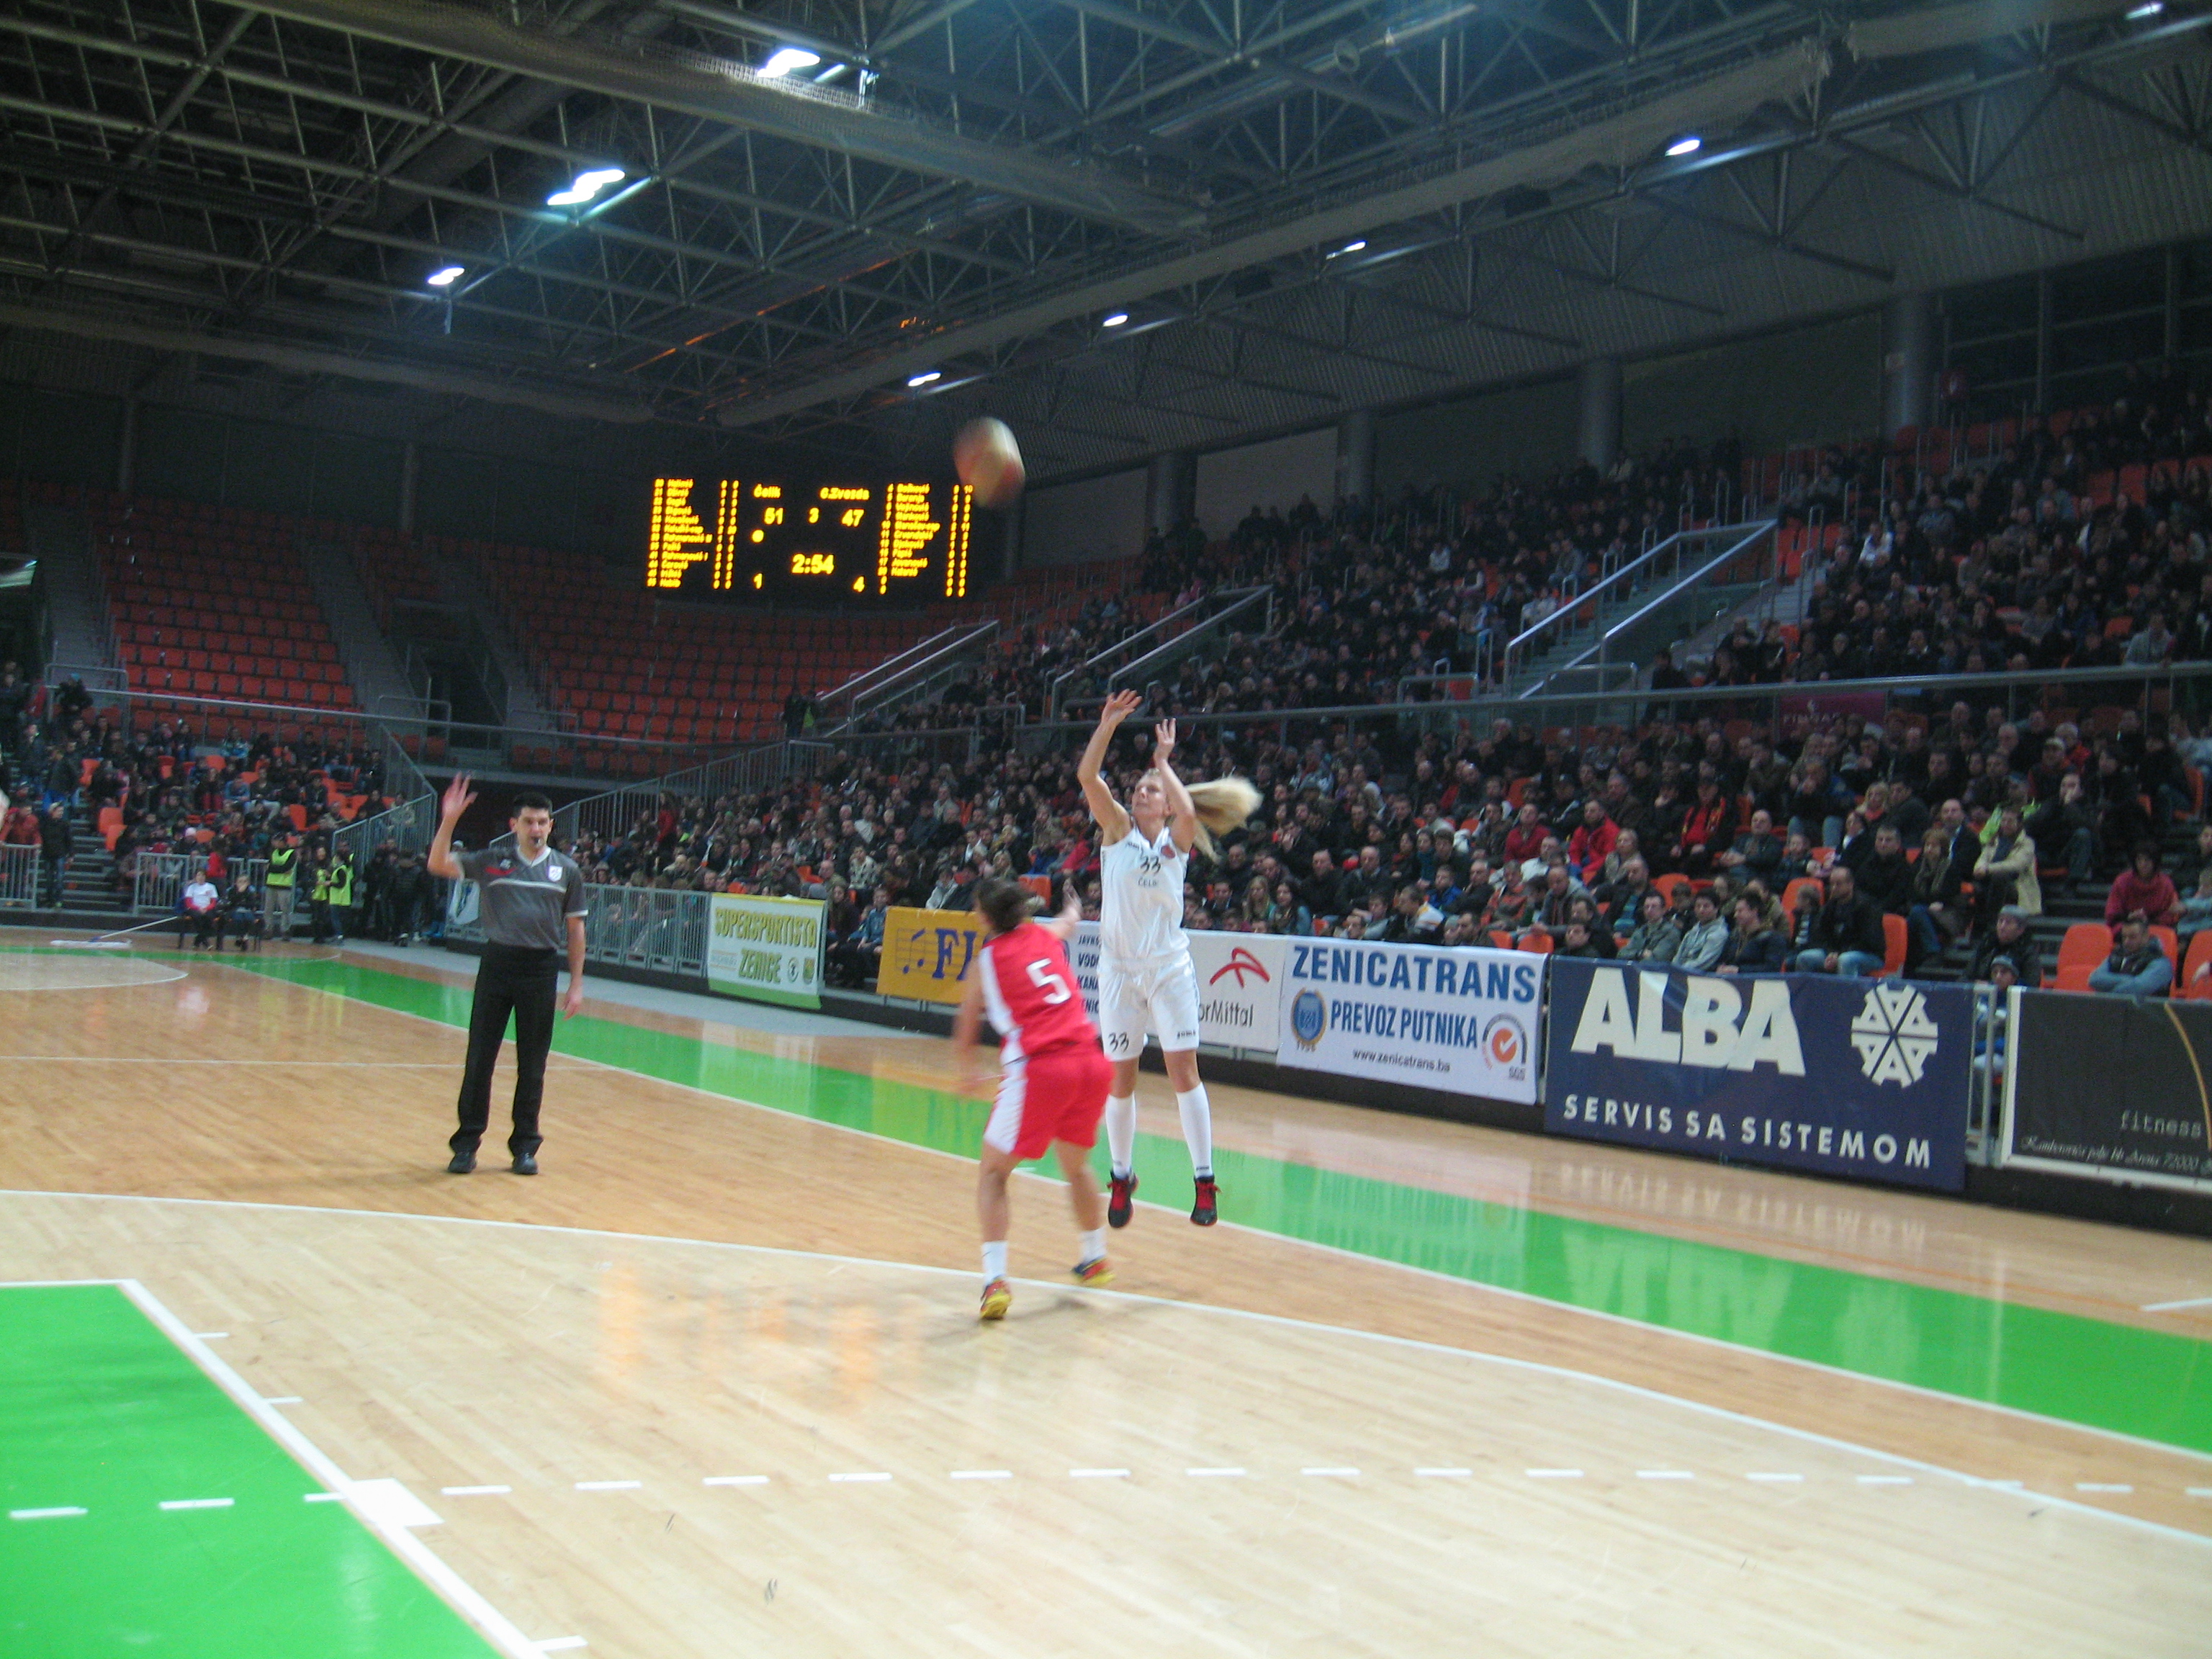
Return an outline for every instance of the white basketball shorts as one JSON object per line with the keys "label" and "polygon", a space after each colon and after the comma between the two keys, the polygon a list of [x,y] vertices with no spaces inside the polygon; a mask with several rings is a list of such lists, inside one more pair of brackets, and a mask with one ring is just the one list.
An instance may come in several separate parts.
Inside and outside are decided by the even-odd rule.
{"label": "white basketball shorts", "polygon": [[1098,966],[1100,1000],[1098,1022],[1103,1051],[1109,1060],[1127,1060],[1141,1054],[1150,1030],[1165,1053],[1195,1050],[1200,1042],[1200,1002],[1194,968],[1187,954],[1169,963],[1150,966],[1123,966],[1102,959]]}

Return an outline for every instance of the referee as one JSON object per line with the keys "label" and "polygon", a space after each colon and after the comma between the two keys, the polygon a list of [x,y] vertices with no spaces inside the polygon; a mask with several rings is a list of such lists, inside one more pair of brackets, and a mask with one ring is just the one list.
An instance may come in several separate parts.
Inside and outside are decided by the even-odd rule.
{"label": "referee", "polygon": [[570,980],[562,1012],[572,1017],[581,1009],[586,904],[583,876],[577,865],[548,848],[552,820],[549,799],[527,792],[514,797],[510,837],[455,858],[451,842],[457,823],[475,799],[465,774],[456,775],[443,795],[441,816],[427,860],[430,872],[449,879],[471,879],[480,886],[480,916],[489,940],[476,979],[465,1070],[459,1099],[459,1127],[452,1138],[448,1172],[463,1176],[475,1170],[478,1146],[488,1125],[491,1079],[511,1012],[514,1020],[518,1069],[508,1146],[515,1174],[534,1176],[544,1070],[552,1035],[561,957],[565,947]]}

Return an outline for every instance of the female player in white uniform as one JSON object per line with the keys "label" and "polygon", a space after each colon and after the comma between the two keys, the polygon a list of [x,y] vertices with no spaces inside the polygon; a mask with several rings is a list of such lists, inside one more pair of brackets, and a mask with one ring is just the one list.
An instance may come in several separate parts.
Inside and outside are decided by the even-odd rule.
{"label": "female player in white uniform", "polygon": [[1159,1041],[1192,1160],[1195,1190],[1191,1220],[1201,1227],[1216,1223],[1218,1200],[1212,1170],[1210,1107],[1197,1068],[1200,1010],[1197,979],[1182,922],[1189,855],[1194,845],[1212,852],[1211,835],[1244,823],[1259,804],[1257,790],[1240,777],[1185,786],[1170,767],[1176,729],[1172,720],[1157,726],[1152,764],[1134,786],[1126,811],[1114,798],[1102,771],[1114,732],[1143,699],[1127,690],[1110,697],[1079,764],[1079,779],[1101,833],[1102,902],[1098,1027],[1113,1076],[1105,1110],[1112,1177],[1107,1219],[1115,1228],[1128,1224],[1137,1182],[1133,1165],[1136,1125],[1135,1085],[1148,1027]]}

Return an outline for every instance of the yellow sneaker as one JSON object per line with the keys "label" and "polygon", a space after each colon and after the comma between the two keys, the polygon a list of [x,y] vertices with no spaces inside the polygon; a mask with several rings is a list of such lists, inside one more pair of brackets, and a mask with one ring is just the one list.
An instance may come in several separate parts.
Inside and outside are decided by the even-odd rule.
{"label": "yellow sneaker", "polygon": [[1010,1307],[1012,1297],[1011,1286],[1006,1279],[1000,1278],[991,1280],[983,1289],[978,1319],[987,1322],[1005,1320]]}
{"label": "yellow sneaker", "polygon": [[1086,1287],[1102,1288],[1112,1283],[1115,1277],[1109,1259],[1101,1256],[1079,1264],[1071,1271],[1077,1284]]}

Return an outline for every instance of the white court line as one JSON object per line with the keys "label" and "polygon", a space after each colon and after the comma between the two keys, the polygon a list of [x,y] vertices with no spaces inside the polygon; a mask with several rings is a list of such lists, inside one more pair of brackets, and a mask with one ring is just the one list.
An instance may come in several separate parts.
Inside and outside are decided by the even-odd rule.
{"label": "white court line", "polygon": [[1905,1486],[1914,1484],[1911,1477],[1891,1474],[1861,1474],[1856,1477],[1857,1484],[1868,1486]]}
{"label": "white court line", "polygon": [[2193,1498],[2212,1498],[2212,1487],[2189,1487],[2185,1489],[2187,1496]]}
{"label": "white court line", "polygon": [[441,1487],[441,1495],[450,1497],[468,1497],[511,1494],[513,1488],[508,1485],[483,1485]]}
{"label": "white court line", "polygon": [[2142,1304],[2140,1311],[2168,1311],[2202,1307],[2212,1307],[2212,1296],[2209,1296],[2149,1304]]}
{"label": "white court line", "polygon": [[272,1406],[287,1406],[304,1403],[301,1396],[274,1396],[265,1398],[264,1403]]}
{"label": "white court line", "polygon": [[303,1501],[309,1503],[344,1502],[343,1494],[331,1492],[318,1492],[303,1494]]}
{"label": "white court line", "polygon": [[746,1474],[732,1476],[706,1477],[702,1484],[710,1486],[735,1486],[768,1484],[769,1477],[764,1474]]}
{"label": "white court line", "polygon": [[1242,1468],[1190,1468],[1186,1470],[1187,1476],[1194,1478],[1247,1478],[1248,1471]]}
{"label": "white court line", "polygon": [[1417,1468],[1413,1470],[1414,1476],[1423,1478],[1471,1478],[1473,1470],[1462,1468]]}
{"label": "white court line", "polygon": [[[343,1500],[351,1481],[338,1467],[298,1429],[275,1410],[209,1346],[198,1341],[165,1305],[135,1279],[111,1281],[196,1363],[204,1373],[331,1492],[307,1497]],[[538,1650],[519,1630],[416,1536],[359,1506],[349,1505],[353,1514],[509,1659],[532,1659]]]}
{"label": "white court line", "polygon": [[[2112,1439],[2160,1452],[2212,1461],[2212,1455],[2142,1437],[1872,1374],[1635,1318],[1500,1285],[1458,1275],[1225,1219],[1218,1225],[1375,1266],[1438,1279],[1455,1285],[1476,1289],[1509,1298],[1627,1326],[1638,1331],[1663,1334],[1767,1361],[1773,1361],[1861,1382],[1878,1385],[1953,1404],[1969,1407]],[[1547,1375],[1567,1377],[1620,1389],[1729,1420],[1752,1425],[1838,1449],[1905,1462],[1950,1478],[1964,1478],[1957,1471],[1774,1422],[1682,1396],[1669,1395],[1599,1374],[1440,1344],[1240,1309],[1216,1307],[1211,1310],[1237,1317],[1283,1323],[1301,1328],[1358,1335],[1431,1351],[1467,1356],[1487,1363],[1526,1368]],[[973,1163],[969,1154],[918,1145],[872,1131],[779,1108],[740,1096],[665,1079],[635,1069],[577,1054],[559,1057],[590,1067],[772,1114],[781,1118],[793,1119],[910,1151],[966,1164]],[[462,1028],[410,1010],[392,1008],[349,995],[345,991],[279,978],[275,982],[432,1026],[449,1036]],[[2212,1540],[2094,1505],[2076,1505],[2083,1512],[2210,1544]],[[605,1230],[548,1228],[544,1229],[635,1239],[660,1237],[662,1241],[714,1246],[720,1242],[670,1238],[666,1236],[605,1234]],[[462,1221],[481,1225],[544,1227],[545,1224],[506,1222],[475,1218],[421,1216],[422,1219]],[[864,1261],[872,1266],[913,1266],[802,1251],[785,1250],[772,1253],[842,1261]],[[1105,1291],[1097,1293],[1188,1308],[1210,1305],[1175,1302],[1170,1298],[1145,1297],[1134,1292]],[[356,1215],[409,1213],[402,1212],[344,1211],[331,1206],[268,1206],[276,1208],[302,1208]],[[236,1205],[240,1200],[176,1199],[143,1201]],[[1180,1213],[1174,1204],[1139,1199],[1137,1202],[1167,1212]],[[31,1192],[23,1196],[86,1196],[129,1198],[127,1194],[73,1194]],[[969,1275],[965,1269],[916,1268],[920,1271]],[[249,972],[243,965],[225,963],[213,964],[228,971]],[[1065,1290],[1066,1286],[1055,1281],[1017,1281],[1049,1284],[1053,1289]],[[273,976],[253,974],[255,979],[267,983]],[[726,1246],[730,1248],[769,1249],[772,1247]],[[927,1091],[941,1094],[948,1092],[917,1084]],[[2047,1501],[2061,1504],[2070,1501],[2053,1497]],[[1047,1180],[1024,1170],[1024,1178]],[[1909,1280],[1880,1279],[1883,1283],[1912,1283]],[[366,971],[388,971],[363,965]],[[314,960],[337,960],[335,956]]]}
{"label": "white court line", "polygon": [[1301,1468],[1301,1474],[1304,1476],[1330,1478],[1358,1478],[1361,1473],[1357,1468],[1316,1467]]}
{"label": "white court line", "polygon": [[1753,1482],[1779,1483],[1802,1483],[1805,1478],[1802,1474],[1788,1473],[1748,1473],[1746,1478]]}
{"label": "white court line", "polygon": [[197,1339],[203,1341],[210,1341],[228,1339],[230,1334],[227,1332],[204,1332],[194,1334]]}
{"label": "white court line", "polygon": [[574,1489],[580,1492],[599,1492],[641,1489],[642,1482],[637,1480],[611,1480],[580,1481],[574,1483]]}
{"label": "white court line", "polygon": [[159,1507],[162,1511],[181,1511],[229,1508],[234,1506],[235,1499],[229,1498],[201,1498],[160,1501]]}
{"label": "white court line", "polygon": [[956,1480],[994,1480],[1012,1479],[1012,1472],[1008,1470],[952,1470],[948,1478]]}
{"label": "white court line", "polygon": [[2124,1494],[2131,1494],[2135,1489],[2131,1484],[2111,1483],[2075,1482],[2075,1491],[2084,1492]]}
{"label": "white court line", "polygon": [[1636,1472],[1638,1479],[1650,1480],[1689,1480],[1696,1479],[1692,1472],[1679,1470],[1639,1470]]}
{"label": "white court line", "polygon": [[893,1477],[887,1472],[831,1473],[827,1478],[833,1482],[889,1482]]}
{"label": "white court line", "polygon": [[1531,1468],[1525,1471],[1528,1479],[1579,1479],[1583,1477],[1583,1471],[1579,1469],[1559,1468]]}
{"label": "white court line", "polygon": [[[1092,1293],[1100,1301],[1170,1308],[1194,1313],[1340,1337],[1382,1346],[1445,1356],[1472,1364],[1568,1381],[1660,1404],[1703,1418],[1747,1426],[1802,1443],[1817,1445],[1971,1486],[1988,1485],[1953,1468],[1901,1454],[1805,1429],[1615,1378],[1553,1364],[1393,1334],[1328,1324],[1246,1309],[1186,1302],[1107,1289]],[[368,1221],[412,1220],[434,1224],[543,1232],[619,1242],[628,1247],[659,1243],[734,1255],[755,1255],[973,1281],[972,1268],[938,1267],[812,1251],[732,1243],[488,1218],[342,1208],[338,1206],[281,1205],[264,1201],[0,1188],[0,1198],[20,1196],[48,1200],[284,1212],[342,1216]],[[2049,1505],[2202,1547],[2212,1547],[2212,1536],[2143,1519],[2106,1506],[2084,1503],[2049,1493],[2033,1492],[2027,1494]],[[2212,1462],[2212,1455],[2008,1407],[1990,1407],[1990,1410],[2123,1441],[2166,1453]],[[1909,1384],[1893,1384],[1908,1392],[1959,1404],[1960,1397]],[[1700,1338],[1720,1346],[1764,1358],[1785,1358],[1741,1345]],[[1793,1362],[1835,1375],[1875,1382],[1883,1380],[1808,1362]],[[1663,1331],[1668,1328],[1648,1326],[1617,1315],[1597,1316],[1644,1330]],[[1043,1291],[1065,1289],[1059,1281],[1017,1280]],[[1471,1283],[1425,1269],[1407,1269],[1462,1285]],[[1531,1297],[1525,1299],[1565,1309],[1573,1306]],[[408,1017],[451,1030],[441,1023],[411,1013]],[[198,1345],[210,1364],[220,1364],[210,1350]],[[710,1098],[729,1101],[733,1097],[697,1089]],[[419,1541],[403,1531],[398,1536],[419,1549]],[[647,1075],[610,1066],[608,1069],[641,1078]],[[1335,1252],[1359,1260],[1376,1261],[1346,1250]],[[180,1340],[189,1340],[189,1332],[176,1328]],[[885,1139],[866,1131],[854,1130],[872,1139]],[[945,1157],[969,1163],[958,1154],[946,1153]],[[273,1413],[269,1413],[270,1422],[283,1422]],[[343,993],[328,992],[324,994],[343,998]],[[61,1283],[110,1282],[77,1280]],[[127,1287],[137,1282],[118,1281]]]}
{"label": "white court line", "polygon": [[1070,1479],[1130,1479],[1131,1471],[1126,1468],[1078,1468],[1068,1471]]}
{"label": "white court line", "polygon": [[546,1639],[535,1644],[539,1652],[544,1653],[586,1649],[588,1645],[586,1639],[578,1635]]}
{"label": "white court line", "polygon": [[[306,1060],[135,1057],[98,1055],[0,1054],[0,1062],[158,1066],[165,1069],[186,1066],[357,1069],[453,1069],[450,1061],[416,1062]],[[582,1063],[548,1069],[586,1069]]]}
{"label": "white court line", "polygon": [[83,1516],[88,1512],[83,1507],[58,1506],[54,1507],[14,1510],[9,1511],[9,1519],[16,1521],[26,1521]]}

